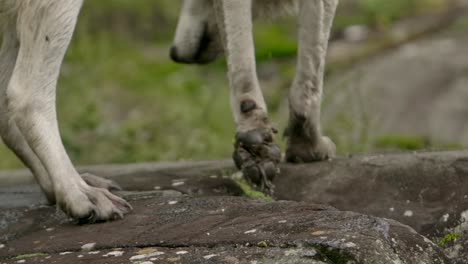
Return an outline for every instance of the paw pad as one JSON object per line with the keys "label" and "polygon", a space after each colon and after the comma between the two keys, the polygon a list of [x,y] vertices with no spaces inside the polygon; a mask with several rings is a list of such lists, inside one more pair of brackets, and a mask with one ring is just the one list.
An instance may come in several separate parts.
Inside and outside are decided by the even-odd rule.
{"label": "paw pad", "polygon": [[242,170],[245,179],[251,184],[255,185],[260,191],[272,194],[274,186],[272,182],[274,178],[279,172],[278,164],[281,159],[281,152],[278,146],[273,141],[272,131],[265,129],[258,129],[245,132],[238,132],[236,135],[235,150],[233,154],[234,161],[238,169]]}

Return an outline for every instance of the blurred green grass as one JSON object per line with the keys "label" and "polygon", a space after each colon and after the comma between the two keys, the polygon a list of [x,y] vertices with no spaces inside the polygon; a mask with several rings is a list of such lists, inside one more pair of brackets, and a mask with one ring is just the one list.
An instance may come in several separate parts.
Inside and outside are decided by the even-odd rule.
{"label": "blurred green grass", "polygon": [[[166,0],[140,0],[136,1],[120,0],[85,1],[73,41],[66,56],[58,86],[58,110],[60,126],[64,143],[73,161],[78,164],[121,163],[162,160],[191,160],[230,157],[234,127],[229,108],[229,95],[224,62],[220,60],[212,65],[200,67],[175,64],[168,59],[168,51],[177,19],[180,1]],[[283,128],[286,123],[287,117],[282,110],[281,102],[293,77],[297,44],[294,18],[281,18],[279,22],[264,21],[256,23],[255,34],[258,66],[272,118]],[[335,35],[351,24],[363,24],[373,28],[383,30],[394,22],[403,17],[442,8],[447,4],[447,0],[343,0],[334,27]],[[0,144],[0,169],[22,167],[16,157]],[[398,138],[375,143],[382,148],[408,145],[419,147],[418,143],[399,142]],[[347,142],[339,151],[366,149],[361,142]],[[340,126],[329,134],[338,133]]]}

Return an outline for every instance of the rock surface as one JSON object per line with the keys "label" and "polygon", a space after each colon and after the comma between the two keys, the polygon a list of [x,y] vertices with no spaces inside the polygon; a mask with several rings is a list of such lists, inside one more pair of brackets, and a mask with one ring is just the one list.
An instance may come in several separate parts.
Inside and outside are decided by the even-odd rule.
{"label": "rock surface", "polygon": [[[289,213],[288,217],[295,217],[295,213],[291,212],[287,207],[317,208],[316,204],[327,204],[344,211],[353,211],[363,214],[397,220],[411,227],[441,247],[454,263],[468,263],[467,225],[468,221],[468,151],[439,152],[410,153],[356,156],[346,158],[342,157],[332,161],[303,165],[293,165],[283,164],[281,175],[276,178],[276,198],[280,200],[295,200],[303,203],[287,202],[288,206],[275,209]],[[180,202],[172,197],[180,197],[187,206],[192,202],[196,205],[211,204],[208,210],[216,211],[214,204],[219,203],[220,207],[228,201],[240,201],[238,205],[225,206],[224,209],[245,207],[243,212],[254,212],[258,209],[247,211],[256,206],[261,207],[257,201],[248,201],[243,198],[227,198],[233,196],[248,195],[233,175],[234,165],[229,161],[212,161],[208,162],[188,162],[176,164],[141,164],[89,167],[80,169],[99,175],[110,176],[121,184],[126,190],[137,191],[139,198],[131,203],[138,209],[123,222],[126,227],[130,226],[133,233],[143,222],[133,222],[136,217],[151,224],[156,231],[158,239],[168,241],[159,229],[159,223],[155,215],[149,214],[160,212],[163,204],[172,201],[178,202],[169,208],[178,208]],[[61,218],[50,219],[49,214],[55,215],[55,209],[42,208],[24,211],[14,208],[36,204],[41,196],[38,188],[30,185],[14,186],[7,184],[0,188],[0,219],[0,242],[16,238],[18,234],[29,234],[33,231],[52,227],[59,231],[58,223],[63,222],[66,228],[77,228]],[[143,241],[143,245],[134,245],[129,236],[122,240],[119,236],[113,238],[109,235],[105,241],[117,241],[117,244],[106,244],[106,250],[115,247],[131,248],[152,247],[160,247],[162,251],[168,244],[158,244],[156,240]],[[285,240],[280,240],[274,248],[260,248],[236,249],[237,254],[246,251],[256,254],[268,251],[283,252],[281,247],[275,248],[291,238],[287,236]],[[219,240],[214,240],[208,248],[196,249],[209,255],[214,254],[211,247],[218,247]],[[53,253],[76,249],[76,244],[61,248],[54,248]],[[29,236],[22,236],[18,243],[42,240]],[[183,219],[188,218],[193,211],[182,210],[177,217]],[[93,230],[101,235],[101,230],[86,226],[75,229]],[[17,179],[26,183],[26,176],[16,172]],[[340,221],[337,228],[342,228],[349,224]],[[310,220],[314,224],[318,223],[323,216]],[[237,240],[229,241],[230,245],[236,244],[244,245]],[[232,218],[227,217],[222,221],[228,221],[227,225],[232,224]],[[24,248],[7,256],[22,254]],[[147,207],[148,212],[139,211],[143,205]],[[181,246],[189,248],[196,245],[188,243]],[[110,226],[115,229],[116,223],[96,226]],[[340,212],[321,206],[328,212]],[[163,190],[158,194],[154,194],[154,189]],[[118,228],[123,233],[130,232],[123,228]],[[149,192],[150,199],[142,199]],[[245,240],[251,244],[260,241]],[[2,173],[0,177],[6,177],[8,173]],[[83,237],[83,243],[91,242]],[[259,221],[268,221],[266,216]],[[142,233],[148,232],[141,229],[137,229]],[[225,217],[222,211],[219,218]],[[344,235],[343,230],[336,231]],[[122,243],[126,239],[131,242]],[[68,244],[60,243],[63,247]],[[278,204],[273,202],[269,206]],[[379,219],[373,217],[367,219]],[[391,221],[391,225],[397,222]]]}
{"label": "rock surface", "polygon": [[183,196],[175,192],[156,192],[127,195],[134,207],[134,212],[122,220],[110,223],[80,226],[71,223],[53,208],[11,209],[2,212],[11,215],[14,219],[3,225],[0,231],[3,247],[0,251],[0,263],[15,263],[22,259],[29,263],[135,263],[190,263],[268,263],[449,263],[442,250],[429,240],[418,234],[412,229],[395,221],[338,210],[327,206],[283,201],[269,203],[238,197],[193,197]]}

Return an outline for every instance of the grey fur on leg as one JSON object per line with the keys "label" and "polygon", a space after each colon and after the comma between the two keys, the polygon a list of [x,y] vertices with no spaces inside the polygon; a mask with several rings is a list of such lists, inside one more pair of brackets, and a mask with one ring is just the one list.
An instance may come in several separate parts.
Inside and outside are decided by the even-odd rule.
{"label": "grey fur on leg", "polygon": [[250,183],[255,185],[260,190],[272,194],[273,190],[273,178],[279,173],[278,164],[281,157],[279,149],[272,140],[274,131],[269,121],[266,106],[256,72],[256,67],[252,27],[252,0],[222,0],[216,3],[215,10],[221,33],[227,51],[228,71],[231,93],[231,108],[237,128],[233,157],[238,168],[242,170],[245,179]]}
{"label": "grey fur on leg", "polygon": [[290,113],[290,119],[285,134],[287,141],[286,160],[290,162],[308,162],[328,159],[334,157],[336,149],[335,144],[327,137],[322,135],[320,121],[321,103],[323,92],[323,82],[328,41],[338,0],[301,0],[299,10],[299,50],[296,76],[289,93]]}

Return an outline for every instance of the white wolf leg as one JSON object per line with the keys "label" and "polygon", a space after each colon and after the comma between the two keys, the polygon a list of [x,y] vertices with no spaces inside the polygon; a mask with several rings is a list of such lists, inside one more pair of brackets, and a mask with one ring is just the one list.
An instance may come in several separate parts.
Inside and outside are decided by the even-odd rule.
{"label": "white wolf leg", "polygon": [[279,149],[273,142],[273,130],[267,116],[267,108],[259,84],[257,76],[252,28],[252,2],[248,0],[224,0],[215,2],[217,15],[221,33],[224,37],[228,64],[228,73],[231,91],[231,108],[237,128],[235,150],[233,156],[237,166],[243,171],[246,179],[255,184],[263,191],[272,191],[271,179],[278,173],[277,164],[281,157]]}
{"label": "white wolf leg", "polygon": [[323,89],[323,82],[326,54],[330,32],[336,8],[338,4],[338,0],[301,0],[300,4],[299,23],[299,46],[297,72],[289,95],[290,111],[290,119],[288,127],[285,132],[288,142],[286,153],[286,159],[290,162],[307,162],[327,159],[335,156],[335,145],[329,138],[322,135],[320,124],[320,112]]}
{"label": "white wolf leg", "polygon": [[6,90],[15,66],[19,48],[19,42],[16,33],[16,16],[12,14],[7,17],[3,17],[4,24],[2,29],[3,35],[3,40],[2,47],[0,51],[0,135],[5,144],[15,153],[32,172],[50,203],[55,203],[55,196],[52,184],[46,170],[45,170],[40,161],[31,150],[27,144],[13,119],[10,116],[7,109],[7,103]]}
{"label": "white wolf leg", "polygon": [[72,217],[88,222],[110,220],[120,217],[131,209],[130,205],[122,199],[112,194],[107,190],[90,186],[82,179],[73,166],[61,142],[56,116],[55,101],[55,93],[58,76],[62,60],[71,38],[82,1],[77,0],[47,1],[26,1],[21,3],[18,11],[17,28],[20,47],[15,67],[7,89],[8,110],[28,144],[37,156],[47,171],[53,184],[56,200],[59,206]]}
{"label": "white wolf leg", "polygon": [[[4,23],[1,32],[3,32],[3,38],[2,47],[0,51],[0,136],[4,142],[20,159],[32,172],[42,189],[49,203],[51,204],[55,203],[55,195],[52,183],[48,174],[41,162],[29,146],[17,126],[16,123],[7,111],[7,99],[6,90],[15,66],[19,50],[19,41],[17,35],[16,21],[18,17],[13,13],[2,18]],[[121,188],[112,181],[87,174],[83,174],[82,177],[89,185],[96,187],[105,188],[109,190],[117,190]]]}

